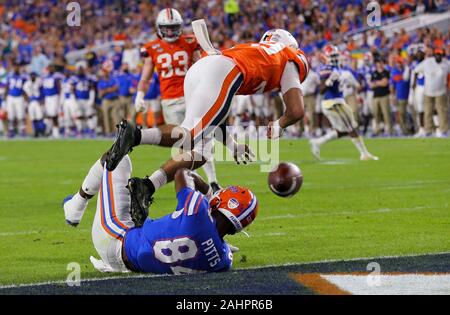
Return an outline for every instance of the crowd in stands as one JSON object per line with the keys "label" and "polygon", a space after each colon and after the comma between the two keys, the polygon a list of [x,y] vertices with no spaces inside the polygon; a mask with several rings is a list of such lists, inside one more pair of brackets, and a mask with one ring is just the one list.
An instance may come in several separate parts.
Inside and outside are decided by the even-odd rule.
{"label": "crowd in stands", "polygon": [[[67,26],[66,2],[54,0],[5,0],[0,5],[0,122],[0,133],[11,136],[15,134],[30,135],[34,134],[75,136],[112,135],[115,122],[125,114],[145,125],[161,122],[154,116],[138,117],[133,113],[132,102],[142,63],[138,50],[144,43],[155,37],[155,18],[160,9],[173,6],[183,14],[186,32],[190,32],[190,21],[200,18],[206,19],[213,44],[220,49],[226,49],[239,42],[257,41],[267,29],[282,28],[291,32],[297,39],[301,47],[309,56],[314,70],[320,68],[320,49],[329,42],[336,44],[342,53],[342,65],[352,71],[360,85],[354,91],[358,118],[364,131],[376,135],[432,134],[434,130],[427,125],[435,112],[425,114],[427,123],[414,110],[411,84],[417,80],[412,70],[403,80],[403,70],[413,68],[417,63],[417,51],[432,59],[437,50],[441,50],[445,63],[450,55],[450,31],[436,28],[420,28],[408,34],[403,28],[389,38],[380,28],[368,28],[366,24],[366,1],[358,0],[315,1],[305,0],[228,0],[134,1],[88,0],[79,1],[81,12],[81,26]],[[6,90],[11,91],[8,85],[15,72],[23,81],[23,85],[34,76],[45,86],[51,76],[58,92],[51,89],[37,97],[28,84],[28,90],[23,91],[27,111],[25,123],[16,121],[8,123],[6,109]],[[444,0],[419,1],[403,0],[379,1],[383,23],[429,12],[448,10],[448,3]],[[389,75],[388,110],[381,108],[376,112],[367,98],[370,76],[375,70],[377,60]],[[290,134],[296,136],[303,134],[314,136],[327,128],[326,120],[320,116],[319,105],[305,119],[305,123],[291,129]],[[76,113],[69,105],[65,106],[65,83],[79,93],[77,97],[67,103],[80,100],[94,104],[95,112]],[[59,102],[57,117],[48,116],[43,105],[52,93],[58,94]],[[274,110],[265,115],[277,115],[282,105],[275,95],[268,95],[268,103]],[[406,87],[408,85],[404,120],[399,119],[398,111],[399,89],[403,93],[399,99],[404,101]],[[239,114],[239,121],[252,123],[256,113],[250,108]],[[148,93],[148,101],[157,99],[156,83]],[[29,105],[33,100],[42,106],[42,112],[30,110]],[[320,102],[320,96],[315,89],[315,103]],[[348,34],[360,33],[361,37],[356,39]],[[442,120],[444,114],[436,111],[438,119]],[[397,83],[401,70],[403,82]],[[104,49],[94,49],[105,44]],[[446,129],[438,134],[447,134]],[[440,127],[444,123],[435,121]],[[448,96],[445,101],[448,109]]]}

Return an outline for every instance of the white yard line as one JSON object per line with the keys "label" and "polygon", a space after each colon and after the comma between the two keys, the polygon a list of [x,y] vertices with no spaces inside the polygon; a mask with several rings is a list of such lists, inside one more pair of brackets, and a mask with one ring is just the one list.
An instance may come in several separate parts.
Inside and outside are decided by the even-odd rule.
{"label": "white yard line", "polygon": [[365,211],[352,211],[330,212],[312,212],[300,214],[293,214],[289,213],[281,215],[262,217],[257,220],[259,221],[273,220],[282,219],[299,218],[306,217],[329,216],[360,215],[371,214],[392,212],[401,211],[414,211],[435,208],[430,206],[416,206],[418,207],[396,208],[382,208]]}
{"label": "white yard line", "polygon": [[[347,259],[334,259],[317,261],[298,263],[300,262],[291,262],[280,264],[275,264],[242,268],[237,268],[231,271],[240,271],[261,269],[265,269],[277,267],[281,267],[298,266],[327,263],[346,262],[369,260],[386,259],[394,258],[415,257],[420,257],[430,255],[443,255],[450,254],[450,250],[445,252],[442,252],[400,255],[394,255],[370,257],[363,257]],[[148,278],[171,277],[175,277],[175,275],[163,274],[134,274],[136,275],[120,276],[113,276],[101,278],[91,278],[81,279],[81,282],[90,282],[111,280],[122,279],[139,279]],[[0,290],[3,289],[23,287],[30,287],[46,285],[64,284],[67,282],[63,280],[56,281],[50,281],[37,283],[19,284],[4,285],[0,285]]]}

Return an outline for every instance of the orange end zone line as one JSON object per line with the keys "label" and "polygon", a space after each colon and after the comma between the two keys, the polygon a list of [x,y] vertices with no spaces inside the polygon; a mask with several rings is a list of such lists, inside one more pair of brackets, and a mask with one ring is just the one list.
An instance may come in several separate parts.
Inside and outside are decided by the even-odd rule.
{"label": "orange end zone line", "polygon": [[346,291],[341,289],[337,286],[328,281],[320,276],[320,274],[300,274],[290,273],[290,277],[300,284],[310,289],[315,293],[322,295],[350,295],[350,293]]}

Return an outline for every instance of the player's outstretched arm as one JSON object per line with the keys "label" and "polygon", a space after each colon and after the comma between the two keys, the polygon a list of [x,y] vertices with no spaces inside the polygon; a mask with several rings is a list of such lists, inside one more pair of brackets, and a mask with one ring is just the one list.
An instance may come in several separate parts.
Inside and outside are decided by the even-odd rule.
{"label": "player's outstretched arm", "polygon": [[301,89],[297,88],[291,88],[283,95],[283,99],[286,105],[286,109],[284,114],[280,118],[280,127],[285,128],[291,125],[296,123],[303,118],[304,114],[304,108],[303,95]]}
{"label": "player's outstretched arm", "polygon": [[283,99],[286,106],[286,109],[284,113],[277,121],[273,122],[269,122],[267,133],[268,139],[277,139],[282,135],[282,131],[289,126],[294,124],[304,117],[304,107],[303,96],[302,92],[300,88],[290,88],[287,92],[283,94]]}

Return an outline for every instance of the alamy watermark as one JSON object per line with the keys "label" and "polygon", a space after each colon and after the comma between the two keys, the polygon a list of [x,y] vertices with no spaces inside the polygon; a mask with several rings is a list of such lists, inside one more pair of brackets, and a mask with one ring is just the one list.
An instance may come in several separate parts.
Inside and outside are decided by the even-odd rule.
{"label": "alamy watermark", "polygon": [[66,283],[69,287],[80,286],[81,284],[81,268],[79,263],[75,262],[70,262],[67,266],[66,271],[70,271],[66,279]]}
{"label": "alamy watermark", "polygon": [[366,8],[367,18],[366,17],[367,26],[372,27],[377,27],[381,26],[381,9],[380,4],[376,1],[372,1],[367,4]]}
{"label": "alamy watermark", "polygon": [[371,262],[366,266],[367,271],[371,271],[370,272],[367,276],[366,280],[367,284],[369,287],[380,286],[381,284],[381,267],[379,263],[375,262]]}
{"label": "alamy watermark", "polygon": [[77,2],[71,2],[67,4],[66,9],[68,13],[66,18],[66,22],[68,26],[72,27],[76,27],[81,26],[81,8],[79,3]]}
{"label": "alamy watermark", "polygon": [[[241,126],[228,126],[224,129],[214,126],[210,126],[205,128],[199,128],[198,133],[194,132],[190,135],[188,130],[181,128],[173,128],[171,135],[172,139],[178,139],[172,147],[171,152],[171,156],[174,161],[185,161],[200,162],[203,158],[208,159],[214,158],[215,161],[224,162],[237,162],[240,164],[255,163],[259,164],[261,172],[270,172],[279,162],[280,156],[279,139],[273,140],[267,139],[267,126],[261,126],[258,128],[253,128],[253,133],[249,132],[251,128],[245,128]],[[219,145],[215,144],[215,139],[218,143],[222,143],[225,145]],[[185,154],[192,151],[196,154]],[[194,140],[191,141],[191,135]]]}

